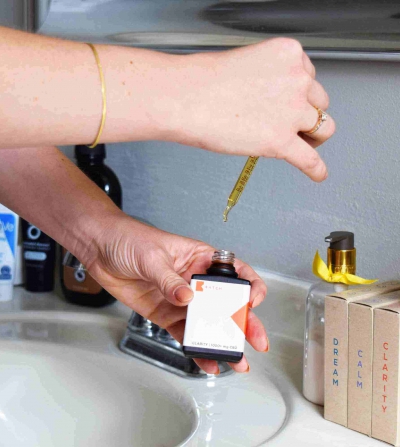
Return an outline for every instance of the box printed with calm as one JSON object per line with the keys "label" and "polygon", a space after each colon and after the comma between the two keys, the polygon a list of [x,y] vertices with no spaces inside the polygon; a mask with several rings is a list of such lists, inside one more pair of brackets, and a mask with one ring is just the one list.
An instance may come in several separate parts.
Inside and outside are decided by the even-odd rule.
{"label": "box printed with calm", "polygon": [[230,351],[243,352],[244,348],[247,319],[248,307],[250,295],[250,285],[246,285],[212,281],[191,280],[191,286],[194,292],[194,297],[188,307],[183,346]]}
{"label": "box printed with calm", "polygon": [[370,298],[374,296],[380,295],[400,289],[400,281],[395,280],[378,283],[372,285],[359,287],[335,294],[327,296],[325,300],[325,392],[324,405],[325,403],[324,416],[326,419],[347,427],[348,419],[348,306],[350,302]]}

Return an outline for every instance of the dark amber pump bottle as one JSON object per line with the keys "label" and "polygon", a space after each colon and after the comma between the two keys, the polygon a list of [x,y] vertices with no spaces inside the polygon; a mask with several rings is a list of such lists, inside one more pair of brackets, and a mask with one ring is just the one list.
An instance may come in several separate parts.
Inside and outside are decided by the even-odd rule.
{"label": "dark amber pump bottle", "polygon": [[[67,250],[62,249],[61,268],[60,267],[61,287],[64,295],[67,301],[79,305],[93,307],[101,307],[112,303],[116,301],[114,297],[101,287],[90,275],[86,270],[77,270],[71,267],[62,265],[62,260]],[[109,167],[104,164],[106,153],[105,145],[101,144],[92,149],[87,146],[79,145],[75,147],[75,156],[77,160],[77,166],[112,199],[115,204],[122,209],[122,191],[121,186],[116,175]]]}
{"label": "dark amber pump bottle", "polygon": [[239,278],[234,266],[234,254],[228,251],[222,250],[214,252],[211,265],[207,270],[207,274],[196,274],[192,276],[191,285],[194,292],[194,297],[188,308],[183,345],[183,352],[186,357],[193,358],[200,358],[237,363],[242,359],[244,348],[250,290],[250,281]]}

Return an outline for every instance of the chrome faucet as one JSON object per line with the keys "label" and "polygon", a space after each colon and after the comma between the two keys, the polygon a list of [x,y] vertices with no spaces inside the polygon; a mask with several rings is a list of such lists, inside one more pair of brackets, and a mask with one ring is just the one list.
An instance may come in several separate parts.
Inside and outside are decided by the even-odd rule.
{"label": "chrome faucet", "polygon": [[233,371],[227,363],[219,362],[220,374],[217,376],[208,374],[202,370],[193,360],[185,357],[182,351],[182,347],[166,330],[146,319],[134,311],[129,320],[127,329],[123,338],[119,346],[122,351],[180,376],[196,378],[203,378],[207,379],[217,377],[225,376]]}

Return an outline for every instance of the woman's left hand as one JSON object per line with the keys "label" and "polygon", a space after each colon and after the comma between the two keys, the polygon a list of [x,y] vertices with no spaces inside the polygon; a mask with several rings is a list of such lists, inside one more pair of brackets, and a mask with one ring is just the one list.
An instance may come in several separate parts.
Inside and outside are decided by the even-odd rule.
{"label": "woman's left hand", "polygon": [[[94,256],[84,261],[91,275],[116,298],[143,316],[165,329],[178,341],[182,344],[188,303],[194,296],[189,284],[192,275],[205,273],[210,264],[212,255],[215,249],[205,243],[165,232],[141,223],[121,213],[118,217],[113,216],[105,230],[94,240]],[[250,307],[254,308],[262,302],[266,294],[266,285],[250,266],[237,259],[234,266],[240,277],[251,281]],[[246,338],[255,350],[267,352],[269,345],[267,334],[261,322],[249,308]],[[197,359],[196,362],[202,369],[211,374],[219,373],[217,363],[211,360]],[[237,372],[249,372],[248,360],[244,357],[239,363],[229,365]]]}

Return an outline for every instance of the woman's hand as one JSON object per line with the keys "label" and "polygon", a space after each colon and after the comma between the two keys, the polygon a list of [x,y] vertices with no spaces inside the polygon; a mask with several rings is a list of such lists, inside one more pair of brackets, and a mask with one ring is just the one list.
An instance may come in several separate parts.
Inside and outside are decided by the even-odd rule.
{"label": "woman's hand", "polygon": [[[201,242],[164,232],[141,223],[120,213],[122,217],[112,219],[107,229],[95,239],[94,245],[98,248],[91,253],[98,253],[85,262],[90,274],[107,290],[115,297],[140,314],[165,329],[182,344],[188,303],[194,295],[188,284],[193,274],[205,273],[210,264],[214,248]],[[240,277],[251,281],[250,305],[253,309],[262,302],[266,293],[266,285],[251,267],[237,259],[234,266]],[[268,351],[268,338],[262,324],[250,309],[246,339],[258,351]],[[195,360],[201,368],[210,374],[218,373],[218,367],[215,361],[201,359]],[[239,363],[230,365],[236,372],[247,372],[250,368],[244,356]]]}
{"label": "woman's hand", "polygon": [[[140,314],[169,331],[173,337],[182,343],[186,316],[186,306],[194,295],[188,284],[192,275],[204,273],[209,266],[214,249],[204,243],[164,232],[130,218],[115,206],[111,199],[57,149],[53,147],[2,150],[0,202],[40,228],[83,262],[93,277],[114,296]],[[266,286],[256,273],[247,265],[237,259],[235,266],[239,276],[251,281],[251,306],[255,307],[263,301],[266,291]],[[268,340],[262,324],[250,310],[248,319],[247,340],[257,351],[267,351]],[[215,361],[199,360],[198,364],[209,373],[219,372]],[[236,371],[243,372],[248,370],[248,361],[244,357],[241,362],[232,366]]]}
{"label": "woman's hand", "polygon": [[297,40],[283,38],[278,38],[230,51],[182,56],[180,68],[175,74],[179,81],[170,94],[177,98],[174,108],[175,118],[176,137],[181,143],[221,153],[260,156],[283,159],[298,168],[315,181],[323,181],[327,176],[327,169],[315,148],[332,136],[335,130],[334,120],[330,116],[313,135],[304,135],[317,124],[318,113],[315,107],[326,110],[329,104],[329,98],[323,87],[315,80],[315,68]]}
{"label": "woman's hand", "polygon": [[[327,175],[327,170],[315,148],[333,135],[335,128],[334,122],[330,116],[314,134],[306,135],[317,124],[318,114],[315,107],[326,110],[329,100],[325,90],[315,79],[315,68],[297,40],[285,38],[277,38],[228,51],[177,55],[135,48],[106,45],[96,45],[103,69],[107,91],[107,117],[101,139],[103,143],[121,141],[166,140],[227,154],[273,157],[285,160],[298,168],[315,181],[323,181]],[[86,44],[18,31],[0,27],[0,116],[4,116],[0,128],[0,148],[14,148],[74,144],[91,144],[97,135],[101,115],[102,103],[98,69],[91,49]]]}

